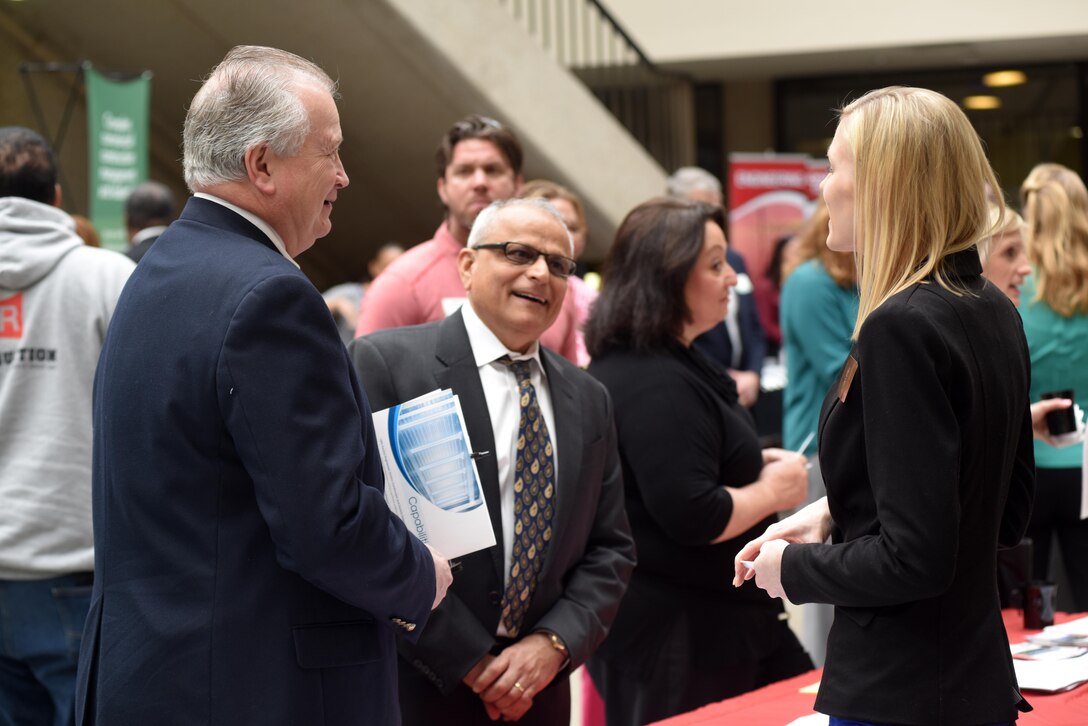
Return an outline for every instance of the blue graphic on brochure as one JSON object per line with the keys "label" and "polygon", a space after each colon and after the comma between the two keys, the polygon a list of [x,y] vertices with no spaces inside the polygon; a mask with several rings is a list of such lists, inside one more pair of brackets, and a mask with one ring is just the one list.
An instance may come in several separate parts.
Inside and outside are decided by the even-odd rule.
{"label": "blue graphic on brochure", "polygon": [[448,390],[437,390],[373,414],[380,455],[386,480],[385,497],[390,508],[420,540],[433,546],[447,557],[456,557],[492,546],[496,543],[458,397]]}

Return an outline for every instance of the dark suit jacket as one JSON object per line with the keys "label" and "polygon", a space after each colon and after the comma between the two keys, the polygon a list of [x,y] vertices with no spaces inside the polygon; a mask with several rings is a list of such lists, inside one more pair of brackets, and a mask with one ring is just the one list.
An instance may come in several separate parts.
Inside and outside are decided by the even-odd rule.
{"label": "dark suit jacket", "polygon": [[996,548],[1019,543],[1028,522],[1034,487],[1034,466],[1028,397],[1029,357],[1018,313],[1005,295],[982,279],[977,255],[973,249],[948,258],[943,269],[967,291],[957,296],[930,280],[893,296],[866,319],[851,356],[858,366],[851,379],[849,359],[842,375],[850,381],[843,403],[837,383],[824,403],[819,430],[820,461],[835,525],[832,545],[790,545],[783,555],[782,578],[787,596],[795,603],[825,602],[837,605],[816,710],[855,720],[903,724],[975,724],[1013,721],[1020,700],[998,602],[995,568]]}
{"label": "dark suit jacket", "polygon": [[[741,347],[740,363],[736,367],[732,365],[733,347],[726,324],[722,322],[696,338],[693,344],[702,354],[719,363],[728,369],[761,372],[766,354],[766,339],[760,320],[753,291],[750,286],[747,292],[737,294],[737,318]],[[726,254],[728,262],[738,276],[748,274],[742,257],[732,249],[728,249]]]}
{"label": "dark suit jacket", "polygon": [[132,261],[138,263],[146,254],[157,239],[158,235],[144,239],[139,243],[130,247],[125,253]]}
{"label": "dark suit jacket", "polygon": [[[633,546],[623,502],[622,480],[610,399],[601,384],[559,356],[542,347],[541,354],[553,405],[559,458],[555,531],[525,622],[524,633],[542,629],[557,633],[568,647],[572,668],[582,663],[606,636],[635,561]],[[401,654],[445,694],[451,693],[471,667],[495,646],[504,578],[498,477],[492,428],[480,378],[460,312],[444,320],[419,326],[380,331],[354,341],[348,350],[376,409],[385,408],[439,388],[449,388],[459,396],[474,451],[492,453],[476,460],[497,543],[492,548],[465,556],[445,601],[437,608],[418,643],[402,643]]]}
{"label": "dark suit jacket", "polygon": [[434,597],[434,569],[428,551],[388,512],[367,402],[321,296],[254,225],[221,205],[195,197],[139,264],[121,296],[106,339],[95,379],[93,488],[96,576],[79,669],[77,712],[80,723],[161,724],[388,724],[397,722],[395,639],[404,630],[391,619],[424,624]]}

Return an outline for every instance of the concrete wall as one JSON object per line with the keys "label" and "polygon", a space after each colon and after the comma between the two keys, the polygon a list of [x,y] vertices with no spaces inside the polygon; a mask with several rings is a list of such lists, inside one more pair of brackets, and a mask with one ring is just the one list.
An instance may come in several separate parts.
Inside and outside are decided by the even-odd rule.
{"label": "concrete wall", "polygon": [[455,92],[468,85],[488,108],[500,109],[501,119],[516,130],[525,148],[531,173],[558,181],[579,192],[585,203],[591,231],[587,257],[600,259],[611,242],[611,233],[628,211],[639,202],[663,192],[665,172],[575,77],[532,40],[494,0],[461,0],[453,4],[431,0],[398,0],[390,3],[428,42],[444,61],[429,69],[439,68]]}
{"label": "concrete wall", "polygon": [[[410,245],[430,237],[444,215],[435,191],[434,150],[441,135],[455,120],[476,111],[497,117],[515,129],[526,146],[525,177],[548,177],[567,184],[586,199],[591,232],[588,260],[599,261],[606,253],[615,227],[632,205],[663,189],[664,173],[573,75],[543,51],[495,0],[311,0],[307,3],[267,0],[259,4],[198,0],[162,3],[143,0],[52,0],[0,4],[0,99],[5,103],[2,122],[38,127],[16,69],[21,61],[69,63],[86,59],[104,71],[152,71],[152,176],[184,192],[180,169],[180,138],[185,109],[199,82],[232,45],[247,43],[281,47],[315,60],[341,83],[340,113],[345,134],[343,156],[351,181],[335,211],[333,232],[299,259],[318,288],[361,276],[372,250],[391,238]],[[83,96],[79,96],[61,157],[70,185],[73,210],[86,210],[87,150]],[[67,93],[60,76],[35,78],[49,125],[60,119]]]}

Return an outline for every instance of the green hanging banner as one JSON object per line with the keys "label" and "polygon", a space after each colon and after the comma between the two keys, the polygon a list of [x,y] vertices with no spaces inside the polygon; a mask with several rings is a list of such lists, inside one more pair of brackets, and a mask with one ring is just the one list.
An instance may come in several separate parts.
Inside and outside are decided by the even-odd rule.
{"label": "green hanging banner", "polygon": [[117,81],[108,78],[86,65],[84,69],[87,93],[88,125],[90,217],[100,235],[103,247],[120,251],[127,249],[127,238],[123,213],[124,201],[133,187],[148,179],[150,73],[146,72],[133,80]]}

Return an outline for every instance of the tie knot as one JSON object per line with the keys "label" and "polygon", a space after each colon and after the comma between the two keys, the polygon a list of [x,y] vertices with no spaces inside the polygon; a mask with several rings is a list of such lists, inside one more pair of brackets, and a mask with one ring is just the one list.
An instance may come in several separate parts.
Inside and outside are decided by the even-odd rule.
{"label": "tie knot", "polygon": [[521,383],[530,379],[530,359],[513,360],[508,356],[504,356],[498,360],[510,369],[515,375],[518,382]]}

